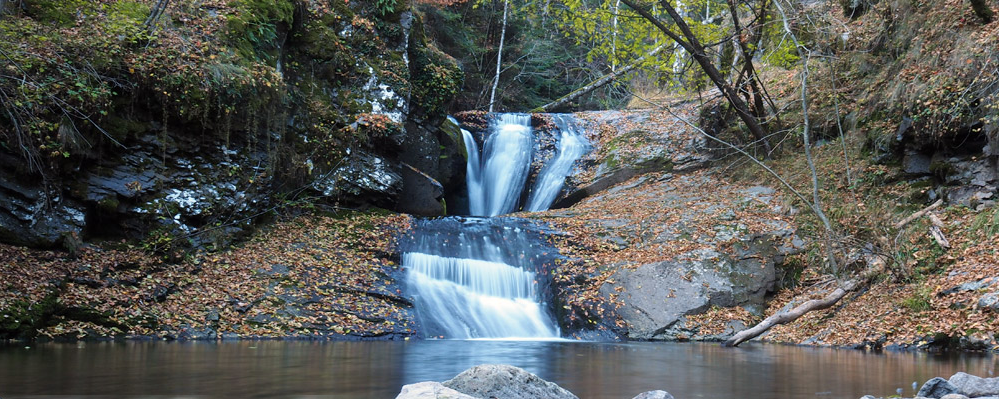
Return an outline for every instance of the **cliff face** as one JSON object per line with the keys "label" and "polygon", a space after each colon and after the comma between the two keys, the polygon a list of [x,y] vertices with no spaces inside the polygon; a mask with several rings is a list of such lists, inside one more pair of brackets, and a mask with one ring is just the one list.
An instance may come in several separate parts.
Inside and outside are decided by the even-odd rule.
{"label": "cliff face", "polygon": [[419,17],[403,2],[381,2],[220,0],[197,3],[152,1],[62,2],[35,0],[8,8],[0,20],[0,48],[5,56],[0,89],[4,97],[0,121],[0,241],[43,247],[61,244],[72,249],[85,239],[118,238],[139,239],[155,250],[226,243],[276,207],[302,202],[346,207],[378,207],[425,214],[443,214],[443,187],[462,170],[461,139],[443,128],[445,107],[461,85],[462,73],[454,60],[427,43]]}

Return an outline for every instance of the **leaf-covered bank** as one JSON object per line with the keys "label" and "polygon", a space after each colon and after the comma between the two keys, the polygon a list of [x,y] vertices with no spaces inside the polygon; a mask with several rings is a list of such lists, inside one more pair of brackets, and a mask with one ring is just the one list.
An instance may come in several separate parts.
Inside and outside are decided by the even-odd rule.
{"label": "leaf-covered bank", "polygon": [[199,339],[203,340],[253,338],[335,339],[400,339],[416,334],[411,302],[403,295],[397,279],[401,273],[394,239],[408,228],[409,218],[403,215],[349,213],[335,216],[305,215],[273,224],[240,247],[220,252],[198,253],[178,263],[167,263],[137,248],[109,249],[83,247],[75,260],[58,251],[47,251],[0,245],[0,280],[4,286],[0,295],[0,339]]}

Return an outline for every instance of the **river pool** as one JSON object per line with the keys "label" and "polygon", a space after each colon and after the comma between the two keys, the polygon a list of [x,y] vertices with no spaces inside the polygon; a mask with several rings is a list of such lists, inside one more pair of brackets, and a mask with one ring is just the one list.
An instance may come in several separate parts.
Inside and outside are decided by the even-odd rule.
{"label": "river pool", "polygon": [[0,347],[0,399],[47,396],[96,398],[101,397],[207,397],[394,398],[404,384],[428,380],[443,381],[476,364],[499,363],[516,365],[564,387],[583,398],[629,398],[646,390],[665,389],[678,398],[858,398],[864,394],[891,395],[899,388],[912,397],[912,382],[964,371],[985,377],[996,373],[999,356],[967,354],[958,356],[891,352],[876,354],[859,351],[753,344],[733,349],[711,344],[687,343],[607,343],[552,341],[476,341],[416,340],[388,342],[237,341],[233,342],[147,342],[10,345]]}

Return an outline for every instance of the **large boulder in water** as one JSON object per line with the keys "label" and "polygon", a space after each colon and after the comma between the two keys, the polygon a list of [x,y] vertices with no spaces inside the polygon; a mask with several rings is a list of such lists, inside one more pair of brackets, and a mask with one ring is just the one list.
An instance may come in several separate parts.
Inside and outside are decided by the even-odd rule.
{"label": "large boulder in water", "polygon": [[478,398],[461,393],[445,386],[438,382],[421,382],[419,383],[405,385],[396,399],[440,399],[444,398],[453,399],[478,399]]}
{"label": "large boulder in water", "polygon": [[985,378],[979,377],[962,372],[958,372],[949,379],[947,383],[955,388],[958,392],[971,398],[982,397],[994,397],[999,396],[999,378]]}
{"label": "large boulder in water", "polygon": [[956,387],[946,380],[940,377],[935,377],[935,378],[928,380],[920,389],[917,394],[917,397],[934,398],[940,398],[946,395],[956,393],[958,392]]}
{"label": "large boulder in water", "polygon": [[672,395],[665,391],[659,390],[651,391],[644,392],[631,399],[675,399]]}
{"label": "large boulder in water", "polygon": [[452,379],[443,383],[443,385],[465,394],[481,398],[526,399],[542,398],[551,399],[578,399],[577,396],[555,384],[544,380],[533,374],[517,367],[506,365],[478,365],[463,372]]}

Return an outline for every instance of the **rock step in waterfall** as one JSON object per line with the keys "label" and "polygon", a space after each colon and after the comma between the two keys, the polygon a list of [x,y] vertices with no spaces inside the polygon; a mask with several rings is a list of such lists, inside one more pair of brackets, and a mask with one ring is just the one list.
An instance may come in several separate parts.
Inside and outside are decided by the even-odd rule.
{"label": "rock step in waterfall", "polygon": [[[504,220],[473,218],[445,218],[417,221],[402,259],[407,271],[407,286],[414,297],[424,336],[457,339],[495,338],[516,339],[555,339],[560,334],[545,298],[544,287],[547,277],[542,254],[555,253],[552,249],[542,250],[540,239]],[[467,179],[470,213],[474,216],[496,216],[516,211],[530,173],[534,144],[530,114],[501,114],[496,116],[486,137],[481,155],[476,141],[469,131],[461,129],[468,154]],[[556,154],[539,170],[523,210],[545,211],[556,199],[573,165],[589,148],[572,116],[551,115],[559,132]]]}

